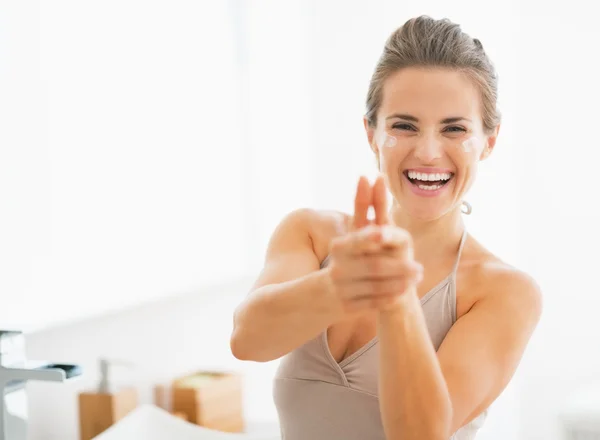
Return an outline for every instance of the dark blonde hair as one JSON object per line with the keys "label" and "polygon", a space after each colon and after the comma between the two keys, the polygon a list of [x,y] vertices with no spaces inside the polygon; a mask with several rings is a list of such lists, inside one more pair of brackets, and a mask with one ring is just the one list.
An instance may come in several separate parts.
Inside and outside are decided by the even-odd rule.
{"label": "dark blonde hair", "polygon": [[494,66],[485,52],[480,41],[472,38],[461,30],[460,26],[447,19],[436,20],[428,16],[420,16],[409,20],[389,36],[371,79],[366,102],[366,118],[371,127],[377,126],[377,114],[382,102],[382,94],[385,81],[398,70],[408,67],[419,67],[446,68],[463,72],[469,77],[480,90],[482,103],[482,116],[484,130],[489,133],[500,123],[501,115],[497,108],[498,79]]}

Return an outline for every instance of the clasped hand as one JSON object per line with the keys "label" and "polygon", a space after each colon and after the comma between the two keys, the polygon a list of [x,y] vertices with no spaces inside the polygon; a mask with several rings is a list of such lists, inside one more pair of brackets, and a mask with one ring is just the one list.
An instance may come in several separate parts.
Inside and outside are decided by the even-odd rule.
{"label": "clasped hand", "polygon": [[[394,306],[406,292],[415,287],[422,280],[423,266],[413,259],[413,248],[411,235],[405,230],[392,224],[388,216],[385,184],[379,176],[372,187],[366,178],[362,177],[358,183],[355,200],[355,211],[348,233],[335,238],[331,244],[328,270],[335,295],[345,312],[355,312],[375,309],[380,311]],[[375,220],[368,220],[368,214],[370,206],[374,207]]]}

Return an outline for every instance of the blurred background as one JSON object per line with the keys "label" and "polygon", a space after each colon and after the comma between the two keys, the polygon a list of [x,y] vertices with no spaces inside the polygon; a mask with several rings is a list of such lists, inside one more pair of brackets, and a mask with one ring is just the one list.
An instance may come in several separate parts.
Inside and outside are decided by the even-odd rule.
{"label": "blurred background", "polygon": [[137,366],[130,378],[146,390],[159,379],[197,369],[230,369],[244,376],[244,415],[249,424],[277,426],[270,382],[278,362],[259,364],[236,361],[228,351],[233,311],[261,267],[268,238],[285,213],[300,207],[351,211],[354,187],[360,174],[373,178],[377,169],[361,123],[368,83],[387,36],[410,17],[423,14],[458,22],[466,32],[480,40],[499,71],[499,106],[504,118],[498,144],[491,158],[481,165],[477,184],[468,195],[474,213],[466,219],[471,234],[503,259],[533,275],[544,291],[544,314],[514,380],[494,405],[481,439],[566,439],[561,415],[573,394],[600,379],[600,290],[597,251],[600,247],[598,196],[594,196],[600,147],[596,132],[600,86],[597,77],[597,46],[600,30],[591,5],[578,0],[567,3],[515,0],[498,2],[423,0],[418,2],[315,0],[144,1],[140,0],[3,0],[0,11],[0,328],[26,331],[28,356],[79,363],[86,373],[81,381],[68,385],[30,383],[30,439],[77,439],[77,393],[95,380],[98,356],[125,359]]}

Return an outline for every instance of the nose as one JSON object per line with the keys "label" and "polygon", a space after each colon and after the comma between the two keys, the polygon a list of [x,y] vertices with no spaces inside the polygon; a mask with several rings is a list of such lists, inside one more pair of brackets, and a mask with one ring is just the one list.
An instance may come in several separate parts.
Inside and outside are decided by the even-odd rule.
{"label": "nose", "polygon": [[421,135],[417,140],[415,151],[415,157],[419,160],[424,163],[431,163],[438,159],[442,157],[443,146],[441,141],[434,135]]}

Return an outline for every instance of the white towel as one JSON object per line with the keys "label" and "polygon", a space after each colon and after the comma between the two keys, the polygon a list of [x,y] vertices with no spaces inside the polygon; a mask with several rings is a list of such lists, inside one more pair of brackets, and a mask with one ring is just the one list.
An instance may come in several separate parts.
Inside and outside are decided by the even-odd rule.
{"label": "white towel", "polygon": [[189,423],[168,413],[168,412],[153,405],[141,405],[117,423],[98,436],[93,440],[280,440],[280,436],[262,436],[250,434],[226,433],[212,430]]}

